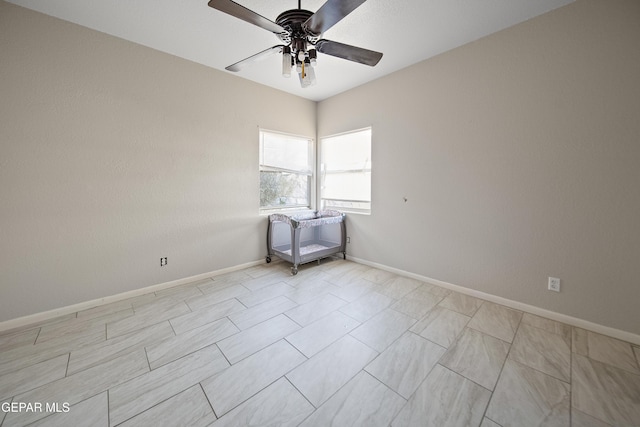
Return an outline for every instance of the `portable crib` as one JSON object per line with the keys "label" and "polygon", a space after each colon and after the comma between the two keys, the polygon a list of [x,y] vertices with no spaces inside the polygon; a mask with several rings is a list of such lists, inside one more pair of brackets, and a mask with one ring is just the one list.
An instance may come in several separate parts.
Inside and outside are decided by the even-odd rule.
{"label": "portable crib", "polygon": [[337,253],[341,253],[346,260],[346,233],[345,214],[334,210],[325,210],[295,215],[273,214],[269,215],[269,222],[267,234],[267,241],[268,253],[266,257],[266,263],[271,262],[271,257],[275,255],[288,262],[292,263],[291,271],[293,275],[297,274],[299,265],[325,258]]}

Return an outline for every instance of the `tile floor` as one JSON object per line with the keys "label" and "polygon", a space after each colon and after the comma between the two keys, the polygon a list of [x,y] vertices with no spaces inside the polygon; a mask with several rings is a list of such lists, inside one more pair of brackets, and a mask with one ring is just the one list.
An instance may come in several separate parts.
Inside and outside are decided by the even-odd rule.
{"label": "tile floor", "polygon": [[[604,336],[348,261],[328,260],[303,267],[297,276],[291,276],[285,263],[272,263],[68,315],[30,328],[0,334],[0,426],[13,426],[365,426],[640,426],[640,347]],[[29,405],[20,412],[6,411],[21,404]]]}

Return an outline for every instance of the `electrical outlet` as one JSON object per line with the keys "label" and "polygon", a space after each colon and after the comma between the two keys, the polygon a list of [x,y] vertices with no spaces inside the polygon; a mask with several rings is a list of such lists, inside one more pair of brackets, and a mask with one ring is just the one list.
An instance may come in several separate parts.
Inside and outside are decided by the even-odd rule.
{"label": "electrical outlet", "polygon": [[350,243],[350,237],[347,237],[346,239],[346,243]]}
{"label": "electrical outlet", "polygon": [[560,292],[560,280],[559,278],[549,277],[548,280],[548,290],[554,291],[556,292]]}
{"label": "electrical outlet", "polygon": [[166,266],[167,264],[167,257],[164,257],[160,258],[160,266]]}

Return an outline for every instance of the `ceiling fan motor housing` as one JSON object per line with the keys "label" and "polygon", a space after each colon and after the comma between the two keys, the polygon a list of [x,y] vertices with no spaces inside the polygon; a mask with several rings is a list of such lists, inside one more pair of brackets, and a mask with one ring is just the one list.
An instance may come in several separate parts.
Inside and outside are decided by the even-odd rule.
{"label": "ceiling fan motor housing", "polygon": [[307,31],[302,25],[315,13],[310,11],[302,9],[292,9],[282,13],[277,17],[275,22],[286,30],[286,32],[282,32],[276,35],[287,45],[291,45],[293,51],[301,50],[306,51],[306,43],[314,44],[319,40],[319,35],[315,35]]}

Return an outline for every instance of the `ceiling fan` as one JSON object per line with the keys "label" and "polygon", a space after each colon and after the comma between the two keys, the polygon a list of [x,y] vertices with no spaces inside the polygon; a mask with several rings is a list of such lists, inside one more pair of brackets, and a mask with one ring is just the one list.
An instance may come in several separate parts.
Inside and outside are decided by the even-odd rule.
{"label": "ceiling fan", "polygon": [[382,53],[321,38],[322,34],[366,1],[367,0],[327,0],[315,13],[301,8],[301,1],[298,0],[298,8],[285,11],[280,14],[274,22],[241,5],[230,0],[210,0],[208,5],[213,8],[272,32],[284,43],[274,46],[226,67],[226,70],[235,72],[239,71],[251,63],[277,53],[282,53],[282,73],[284,77],[290,77],[292,68],[295,67],[303,88],[314,85],[316,81],[314,68],[317,60],[317,52],[375,67],[382,57]]}

